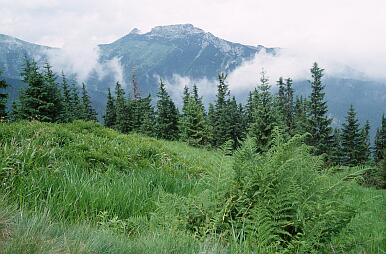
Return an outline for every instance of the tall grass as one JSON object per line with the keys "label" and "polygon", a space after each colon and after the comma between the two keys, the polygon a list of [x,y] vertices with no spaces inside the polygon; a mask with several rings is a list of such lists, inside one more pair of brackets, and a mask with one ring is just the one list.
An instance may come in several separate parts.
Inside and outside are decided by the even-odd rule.
{"label": "tall grass", "polygon": [[280,142],[266,155],[255,155],[253,142],[246,142],[234,157],[224,156],[219,152],[193,148],[182,143],[162,141],[134,134],[123,135],[93,123],[77,122],[70,124],[45,124],[37,122],[20,122],[10,124],[0,123],[0,253],[257,253],[281,252],[300,253],[382,253],[385,249],[385,228],[384,223],[385,191],[361,187],[347,175],[352,174],[355,169],[334,173],[323,170],[322,161],[310,155],[299,137],[287,143]]}

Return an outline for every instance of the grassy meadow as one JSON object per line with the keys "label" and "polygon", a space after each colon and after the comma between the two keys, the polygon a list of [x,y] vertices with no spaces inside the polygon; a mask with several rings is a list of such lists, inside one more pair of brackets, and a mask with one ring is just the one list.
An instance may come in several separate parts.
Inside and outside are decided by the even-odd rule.
{"label": "grassy meadow", "polygon": [[386,253],[385,191],[359,185],[364,168],[326,169],[321,158],[311,156],[309,148],[302,144],[303,137],[297,136],[286,142],[278,134],[274,140],[275,144],[267,154],[259,155],[254,152],[253,142],[247,139],[242,147],[232,156],[227,156],[222,152],[190,147],[184,143],[162,141],[136,134],[124,135],[91,122],[76,121],[70,124],[53,124],[34,122],[0,123],[0,253],[349,253]]}

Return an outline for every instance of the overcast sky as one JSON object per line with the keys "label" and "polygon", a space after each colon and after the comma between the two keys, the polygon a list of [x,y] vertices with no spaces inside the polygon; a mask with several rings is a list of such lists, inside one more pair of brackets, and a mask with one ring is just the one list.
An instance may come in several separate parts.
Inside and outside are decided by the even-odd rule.
{"label": "overcast sky", "polygon": [[328,55],[330,60],[339,57],[342,61],[353,63],[355,68],[368,68],[365,72],[375,76],[383,77],[382,73],[386,72],[386,0],[220,0],[120,0],[0,0],[0,33],[11,35],[31,42],[58,47],[78,45],[92,45],[111,42],[126,34],[135,27],[145,32],[158,25],[190,23],[227,40],[253,45],[261,44],[270,47],[280,47],[292,49],[296,52],[322,57]]}

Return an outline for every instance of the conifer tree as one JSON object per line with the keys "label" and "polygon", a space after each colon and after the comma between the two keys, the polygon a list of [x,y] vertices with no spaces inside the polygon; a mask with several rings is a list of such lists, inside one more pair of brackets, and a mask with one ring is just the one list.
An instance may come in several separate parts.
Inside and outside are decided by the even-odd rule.
{"label": "conifer tree", "polygon": [[361,139],[358,120],[353,106],[351,105],[347,114],[346,121],[343,125],[342,132],[342,163],[345,165],[357,165],[360,161],[359,162],[360,153]]}
{"label": "conifer tree", "polygon": [[[8,96],[4,89],[6,89],[8,85],[5,80],[1,79],[0,80],[0,121],[6,119],[7,115],[6,108],[7,98]],[[2,73],[2,72],[0,69],[0,78]]]}
{"label": "conifer tree", "polygon": [[245,134],[244,122],[243,115],[244,114],[243,110],[242,105],[238,105],[236,100],[234,96],[233,96],[231,100],[229,100],[228,105],[228,111],[227,115],[228,117],[228,121],[230,124],[230,136],[232,141],[233,147],[233,149],[235,149],[240,146],[239,145]]}
{"label": "conifer tree", "polygon": [[324,70],[319,67],[317,63],[315,63],[311,69],[312,80],[310,81],[311,85],[312,91],[310,99],[310,109],[308,123],[308,131],[311,135],[309,139],[309,144],[316,148],[315,153],[318,155],[324,154],[329,155],[330,149],[332,142],[332,130],[331,126],[332,119],[329,118],[327,114],[328,112],[327,103],[324,98],[325,94],[323,91],[324,87],[322,83],[323,73]]}
{"label": "conifer tree", "polygon": [[285,123],[289,133],[290,134],[292,135],[294,131],[294,91],[292,87],[293,82],[291,78],[287,78],[289,79],[286,79],[285,92]]}
{"label": "conifer tree", "polygon": [[127,103],[124,90],[119,82],[116,83],[115,92],[116,102],[115,106],[116,110],[116,124],[115,128],[119,131],[123,133],[128,133],[129,131],[129,117],[128,112]]}
{"label": "conifer tree", "polygon": [[248,132],[250,136],[255,138],[256,144],[257,152],[265,152],[270,148],[272,139],[273,130],[275,126],[278,126],[278,122],[276,109],[274,99],[270,91],[270,87],[269,82],[265,75],[265,71],[262,71],[261,76],[260,82],[254,95],[252,109],[253,109],[252,114],[253,119]]}
{"label": "conifer tree", "polygon": [[204,113],[201,107],[197,102],[194,97],[188,95],[184,101],[184,105],[182,114],[180,118],[180,136],[181,140],[186,142],[191,145],[196,146],[203,146],[208,144],[208,128]]}
{"label": "conifer tree", "polygon": [[154,109],[151,103],[151,95],[148,95],[148,96],[142,99],[142,110],[143,118],[141,124],[140,130],[139,131],[144,134],[150,136],[155,136],[155,114]]}
{"label": "conifer tree", "polygon": [[105,126],[111,128],[115,127],[116,123],[116,113],[115,102],[113,96],[112,96],[110,88],[108,88],[108,93],[107,97],[106,110],[104,117],[104,122]]}
{"label": "conifer tree", "polygon": [[230,92],[228,86],[226,82],[227,75],[222,73],[218,75],[218,83],[216,99],[215,104],[210,116],[211,120],[210,119],[211,124],[212,136],[212,145],[215,147],[219,147],[223,145],[226,141],[231,140],[231,124],[229,121],[229,106],[228,108],[229,102],[229,96]]}
{"label": "conifer tree", "polygon": [[358,163],[362,164],[367,162],[370,160],[371,156],[371,152],[370,135],[370,125],[369,121],[366,121],[364,126],[362,127],[360,131],[360,147],[358,148],[359,152],[358,157]]}
{"label": "conifer tree", "polygon": [[36,62],[32,58],[32,60],[26,58],[23,69],[22,74],[23,81],[27,84],[27,88],[25,90],[21,91],[18,102],[14,103],[13,112],[13,117],[15,120],[24,119],[32,120],[33,119],[46,122],[50,122],[59,121],[61,114],[61,101],[60,94],[55,81],[55,76],[52,71],[50,66],[46,64],[44,73],[40,72]]}
{"label": "conifer tree", "polygon": [[301,96],[296,98],[294,113],[294,134],[301,134],[299,135],[305,134],[308,130],[308,126],[309,106],[309,101]]}
{"label": "conifer tree", "polygon": [[253,98],[253,94],[250,90],[248,97],[247,102],[245,106],[244,115],[244,120],[245,130],[248,130],[252,121],[253,117],[252,116],[252,112]]}
{"label": "conifer tree", "polygon": [[82,119],[82,106],[80,100],[79,94],[78,85],[75,81],[73,81],[70,90],[70,110],[71,116],[70,116],[72,120],[78,120]]}
{"label": "conifer tree", "polygon": [[331,155],[330,158],[331,163],[335,165],[339,165],[342,164],[342,158],[343,156],[342,151],[342,147],[341,132],[339,128],[335,128],[333,134],[333,141],[331,149],[332,149]]}
{"label": "conifer tree", "polygon": [[379,127],[377,130],[375,140],[375,155],[374,153],[375,161],[378,162],[379,162],[385,159],[384,154],[384,153],[386,149],[386,118],[384,114],[382,116],[380,129]]}
{"label": "conifer tree", "polygon": [[51,120],[49,121],[54,122],[63,121],[62,116],[63,118],[63,99],[60,90],[56,81],[57,77],[55,73],[53,72],[52,67],[47,61],[44,66],[44,70],[43,75],[45,83],[45,88],[47,95],[47,101],[46,105],[43,109],[46,113],[46,114]]}
{"label": "conifer tree", "polygon": [[174,103],[171,99],[167,91],[166,90],[165,85],[161,79],[160,84],[158,95],[157,107],[156,118],[156,123],[157,137],[169,140],[173,140],[177,139],[179,133],[178,126],[178,111]]}
{"label": "conifer tree", "polygon": [[97,114],[93,107],[92,106],[90,98],[87,91],[86,87],[84,83],[82,83],[82,110],[81,119],[87,121],[97,121],[97,117],[96,119]]}
{"label": "conifer tree", "polygon": [[73,110],[72,104],[71,91],[66,77],[64,73],[62,71],[62,81],[63,101],[63,113],[62,120],[65,122],[70,122],[74,120],[73,114],[72,110]]}

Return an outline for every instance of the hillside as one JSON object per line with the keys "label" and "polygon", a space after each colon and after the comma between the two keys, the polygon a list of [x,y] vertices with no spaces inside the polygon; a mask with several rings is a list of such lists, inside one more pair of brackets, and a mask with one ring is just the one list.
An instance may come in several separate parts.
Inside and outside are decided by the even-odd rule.
{"label": "hillside", "polygon": [[35,122],[0,123],[0,242],[0,249],[5,253],[251,253],[257,251],[264,253],[271,251],[297,253],[301,252],[344,253],[380,253],[385,250],[383,245],[385,228],[383,221],[385,191],[359,186],[355,181],[359,167],[336,173],[321,170],[321,160],[309,155],[308,149],[301,144],[301,138],[297,137],[285,144],[276,139],[277,145],[265,156],[257,156],[252,153],[253,147],[247,142],[233,157],[224,156],[221,152],[192,148],[182,143],[161,141],[135,134],[123,135],[94,123],[77,122],[70,124],[46,124]]}

